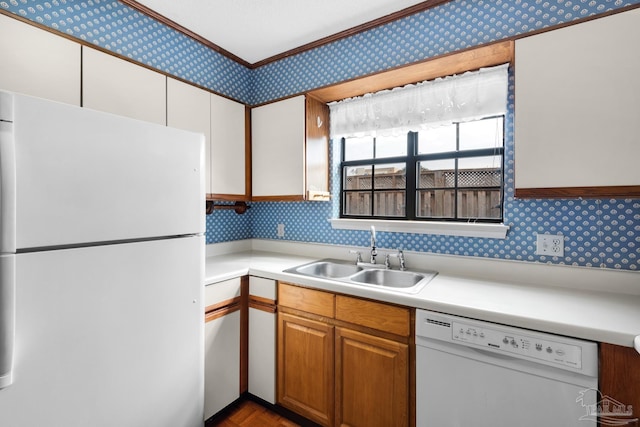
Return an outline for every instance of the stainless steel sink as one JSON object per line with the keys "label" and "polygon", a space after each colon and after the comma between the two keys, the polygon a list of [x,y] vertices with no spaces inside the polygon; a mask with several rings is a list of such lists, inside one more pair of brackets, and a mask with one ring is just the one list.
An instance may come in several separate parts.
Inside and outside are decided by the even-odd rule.
{"label": "stainless steel sink", "polygon": [[391,287],[396,288],[408,288],[417,284],[426,277],[424,275],[406,271],[370,269],[372,270],[365,270],[352,276],[351,280],[356,282],[374,285]]}
{"label": "stainless steel sink", "polygon": [[328,261],[321,261],[305,265],[297,268],[295,272],[306,275],[313,276],[317,276],[329,278],[337,278],[348,277],[363,270],[361,267],[351,264],[345,264]]}
{"label": "stainless steel sink", "polygon": [[353,285],[371,286],[406,293],[418,293],[438,273],[434,271],[404,271],[385,269],[383,264],[379,267],[361,266],[338,260],[326,259],[305,264],[288,269],[283,272],[323,279],[332,280]]}

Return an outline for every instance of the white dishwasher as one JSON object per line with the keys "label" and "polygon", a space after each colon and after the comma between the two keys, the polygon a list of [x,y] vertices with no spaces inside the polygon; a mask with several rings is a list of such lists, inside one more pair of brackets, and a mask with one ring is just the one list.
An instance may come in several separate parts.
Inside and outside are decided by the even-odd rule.
{"label": "white dishwasher", "polygon": [[417,309],[416,314],[416,400],[417,427],[580,427],[597,425],[594,412],[598,398],[597,385],[598,362],[597,343]]}

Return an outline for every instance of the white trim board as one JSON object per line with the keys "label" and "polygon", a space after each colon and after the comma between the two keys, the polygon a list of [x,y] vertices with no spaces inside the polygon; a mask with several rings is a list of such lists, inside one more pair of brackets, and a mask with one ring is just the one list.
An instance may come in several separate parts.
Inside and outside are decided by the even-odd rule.
{"label": "white trim board", "polygon": [[334,218],[329,220],[333,229],[362,230],[369,230],[371,226],[375,226],[377,231],[392,232],[398,232],[422,234],[431,234],[457,236],[472,237],[479,237],[501,239],[505,239],[508,231],[510,227],[504,224],[482,223],[464,223],[442,222],[416,221],[402,221],[367,219],[356,219]]}

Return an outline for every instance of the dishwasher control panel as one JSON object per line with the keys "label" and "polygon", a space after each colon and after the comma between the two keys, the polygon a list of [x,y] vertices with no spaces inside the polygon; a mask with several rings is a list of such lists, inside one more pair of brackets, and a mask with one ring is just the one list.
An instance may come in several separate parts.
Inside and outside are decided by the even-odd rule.
{"label": "dishwasher control panel", "polygon": [[506,325],[418,309],[416,313],[416,345],[425,345],[429,342],[439,342],[469,347],[507,357],[520,359],[575,372],[585,375],[597,376],[598,369],[597,346],[594,342]]}
{"label": "dishwasher control panel", "polygon": [[582,348],[578,346],[524,334],[520,331],[510,331],[496,330],[492,328],[482,327],[461,322],[452,322],[452,340],[475,344],[482,347],[486,347],[503,352],[521,355],[578,369],[582,369]]}

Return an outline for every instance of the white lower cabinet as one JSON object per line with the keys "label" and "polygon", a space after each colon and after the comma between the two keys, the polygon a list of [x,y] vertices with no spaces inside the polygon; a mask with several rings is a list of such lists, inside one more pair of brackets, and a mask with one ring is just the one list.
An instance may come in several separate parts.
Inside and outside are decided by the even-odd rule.
{"label": "white lower cabinet", "polygon": [[276,404],[276,315],[275,311],[276,295],[276,284],[274,280],[251,276],[249,284],[250,293],[249,298],[249,324],[248,365],[248,392],[272,404]]}
{"label": "white lower cabinet", "polygon": [[239,278],[208,285],[205,289],[205,304],[207,312],[205,316],[205,388],[204,419],[206,420],[239,398],[240,394],[240,362],[241,312],[240,308],[241,280]]}

